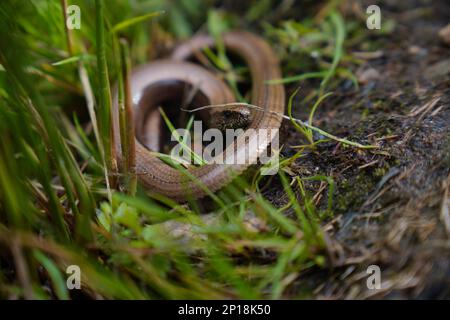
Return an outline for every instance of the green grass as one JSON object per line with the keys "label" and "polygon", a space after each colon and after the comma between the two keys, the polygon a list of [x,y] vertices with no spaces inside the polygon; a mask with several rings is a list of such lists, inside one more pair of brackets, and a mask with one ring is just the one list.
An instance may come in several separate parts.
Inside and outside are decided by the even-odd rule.
{"label": "green grass", "polygon": [[[291,158],[282,158],[280,175],[271,178],[280,181],[285,192],[284,205],[276,207],[263,196],[264,184],[271,181],[262,177],[259,169],[240,177],[216,194],[206,190],[212,203],[210,210],[215,217],[212,223],[205,223],[203,202],[191,200],[186,204],[179,204],[161,195],[149,194],[137,185],[132,156],[134,140],[127,125],[130,117],[129,69],[148,60],[148,51],[156,50],[152,30],[161,30],[172,40],[188,37],[205,25],[219,42],[219,51],[206,53],[237,94],[239,81],[246,74],[232,66],[225,49],[220,46],[220,32],[238,26],[239,15],[207,6],[208,1],[109,1],[78,1],[82,14],[82,30],[66,30],[63,16],[64,1],[50,0],[20,1],[2,0],[0,4],[0,38],[0,54],[0,199],[0,298],[68,299],[82,296],[126,299],[299,298],[294,294],[286,294],[302,272],[311,268],[326,268],[325,247],[321,226],[323,219],[333,214],[334,179],[325,175],[298,177],[290,175],[289,165],[302,155],[302,151],[322,142],[313,140],[312,129],[327,134],[311,125],[315,109],[328,95],[322,93],[341,77],[352,74],[339,64],[350,61],[344,52],[344,23],[341,16],[335,12],[315,24],[306,16],[304,22],[282,21],[278,27],[261,23],[267,35],[282,50],[306,50],[310,53],[321,49],[327,43],[317,70],[275,81],[285,83],[319,77],[323,80],[317,90],[317,101],[312,108],[308,127],[294,121],[310,143]],[[114,162],[111,129],[111,87],[117,80],[119,87],[122,143],[127,161],[120,166]],[[67,265],[79,265],[82,272],[82,291],[75,293],[67,290],[65,283]],[[305,186],[305,181],[323,181],[327,183],[328,197],[324,206],[317,206],[310,191]],[[256,6],[255,0],[248,6],[246,15],[252,20],[269,14],[270,6]],[[179,239],[167,230],[168,221],[190,227],[189,236]],[[310,47],[301,49],[285,44],[291,39],[310,38]],[[365,147],[329,134],[329,138],[358,147]],[[249,224],[252,219],[265,226],[260,228]],[[324,24],[331,24],[336,33],[328,32]],[[286,64],[286,73],[298,72]],[[290,99],[289,114],[294,106]],[[47,282],[51,290],[43,290]]]}

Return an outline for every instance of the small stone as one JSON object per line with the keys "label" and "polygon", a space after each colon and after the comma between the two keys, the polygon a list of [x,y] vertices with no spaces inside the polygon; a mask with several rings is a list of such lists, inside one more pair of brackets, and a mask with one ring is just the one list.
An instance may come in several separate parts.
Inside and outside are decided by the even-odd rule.
{"label": "small stone", "polygon": [[442,42],[446,44],[446,45],[450,45],[450,22],[448,25],[441,29],[440,30],[438,34]]}
{"label": "small stone", "polygon": [[378,51],[366,52],[353,52],[354,57],[359,59],[368,60],[376,59],[380,58],[384,56],[384,52],[381,50],[376,50]]}
{"label": "small stone", "polygon": [[425,77],[429,80],[434,82],[438,82],[443,80],[447,78],[449,73],[450,73],[450,59],[446,59],[435,63],[425,69],[424,74]]}
{"label": "small stone", "polygon": [[418,46],[412,45],[414,46],[410,46],[408,49],[408,52],[411,54],[418,54],[420,52],[421,48]]}
{"label": "small stone", "polygon": [[255,213],[248,212],[245,218],[244,219],[243,224],[245,228],[248,232],[257,233],[265,232],[269,231],[269,228],[265,222],[265,221],[255,215],[253,214]]}
{"label": "small stone", "polygon": [[370,69],[366,69],[359,72],[357,72],[357,76],[358,82],[362,84],[366,84],[370,82],[370,81],[377,80],[380,78],[380,74],[379,73],[376,69],[372,68],[368,68]]}
{"label": "small stone", "polygon": [[408,48],[408,52],[412,55],[414,55],[423,57],[427,55],[427,50],[419,46],[413,45]]}

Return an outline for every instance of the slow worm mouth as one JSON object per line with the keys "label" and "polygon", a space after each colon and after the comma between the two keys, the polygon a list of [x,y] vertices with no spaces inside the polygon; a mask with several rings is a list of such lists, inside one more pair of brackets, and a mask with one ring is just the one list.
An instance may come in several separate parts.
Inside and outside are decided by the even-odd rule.
{"label": "slow worm mouth", "polygon": [[[206,95],[190,83],[177,80],[164,80],[150,85],[145,89],[140,100],[136,106],[134,114],[135,128],[136,139],[145,147],[150,150],[159,152],[164,151],[165,147],[170,145],[170,139],[171,133],[159,111],[159,107],[163,108],[165,112],[176,129],[185,128],[189,119],[193,114],[180,110],[200,107],[209,104],[210,102]],[[210,123],[210,113],[206,110],[195,114],[196,120],[201,120],[205,129],[207,129]]]}

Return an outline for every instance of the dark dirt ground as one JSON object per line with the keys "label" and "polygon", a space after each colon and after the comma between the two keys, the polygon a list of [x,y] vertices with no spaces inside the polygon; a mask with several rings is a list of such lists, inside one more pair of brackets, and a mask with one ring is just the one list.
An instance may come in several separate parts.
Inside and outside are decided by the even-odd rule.
{"label": "dark dirt ground", "polygon": [[[354,140],[379,144],[381,148],[374,151],[359,152],[352,148],[344,148],[335,142],[320,144],[317,150],[298,160],[291,169],[297,174],[325,174],[333,177],[337,187],[334,201],[335,215],[324,227],[328,237],[328,249],[333,272],[304,271],[291,290],[303,290],[307,285],[317,298],[410,298],[429,299],[450,297],[450,228],[448,215],[450,178],[449,172],[450,158],[450,47],[443,44],[438,37],[439,30],[450,22],[450,3],[446,1],[386,1],[380,4],[384,18],[396,19],[396,29],[388,35],[370,36],[379,54],[365,59],[364,64],[354,71],[361,78],[367,70],[374,69],[377,73],[364,81],[356,91],[345,79],[336,89],[334,94],[320,106],[315,116],[315,124],[328,132]],[[366,289],[367,267],[374,264],[381,268],[382,289],[377,290]],[[273,202],[283,203],[286,197],[281,187],[274,184],[266,194]],[[287,145],[298,145],[302,135],[286,123]],[[294,116],[301,119],[308,119],[308,108],[298,99]],[[317,82],[311,81],[301,91],[301,95],[308,95],[308,85],[317,87]],[[296,88],[287,86],[288,94]],[[354,51],[365,51],[356,45]],[[371,2],[360,6],[366,8]],[[286,152],[296,152],[288,148]],[[351,7],[348,14],[353,14]]]}

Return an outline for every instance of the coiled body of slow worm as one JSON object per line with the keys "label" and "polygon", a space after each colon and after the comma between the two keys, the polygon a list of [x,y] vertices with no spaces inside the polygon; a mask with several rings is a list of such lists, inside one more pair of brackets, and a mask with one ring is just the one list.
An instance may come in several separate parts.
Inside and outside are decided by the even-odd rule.
{"label": "coiled body of slow worm", "polygon": [[[234,154],[235,165],[225,161],[226,164],[207,164],[199,167],[192,165],[188,167],[188,175],[166,164],[148,149],[157,148],[156,143],[160,124],[154,114],[159,106],[171,95],[171,90],[180,83],[187,83],[198,90],[207,100],[202,103],[211,105],[237,102],[229,88],[212,73],[204,68],[185,61],[193,57],[195,52],[200,52],[206,47],[214,47],[214,39],[206,35],[194,37],[177,48],[169,59],[156,61],[134,69],[131,76],[131,88],[136,134],[140,133],[147,138],[136,140],[136,173],[141,184],[150,192],[159,193],[179,201],[184,201],[189,197],[200,198],[206,195],[206,188],[212,192],[216,191],[226,185],[237,175],[242,173],[250,164],[254,163],[270,142],[265,139],[258,139],[258,144],[254,150],[245,150],[246,144],[245,137],[238,137],[233,145],[228,146]],[[253,34],[245,32],[229,32],[222,36],[226,50],[238,55],[248,65],[252,79],[251,104],[259,106],[264,110],[252,110],[248,129],[255,129],[252,134],[258,134],[258,129],[279,129],[284,111],[285,95],[283,86],[278,84],[266,84],[267,80],[282,78],[278,60],[271,48],[264,40]],[[117,158],[119,163],[121,154],[117,92],[113,96],[113,127]],[[166,89],[155,86],[159,83],[167,83]],[[245,161],[239,161],[239,157],[250,157]],[[230,154],[229,150],[224,150],[225,154]],[[153,120],[144,121],[146,117]]]}

